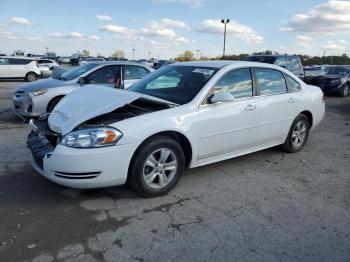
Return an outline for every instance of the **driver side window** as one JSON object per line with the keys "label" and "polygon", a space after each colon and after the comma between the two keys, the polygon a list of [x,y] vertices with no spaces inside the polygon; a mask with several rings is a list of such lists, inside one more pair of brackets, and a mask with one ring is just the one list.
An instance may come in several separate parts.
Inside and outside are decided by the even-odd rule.
{"label": "driver side window", "polygon": [[106,83],[111,84],[116,83],[117,79],[121,78],[120,77],[120,66],[105,66],[95,71],[88,76],[87,77],[87,83],[91,84],[94,83]]}
{"label": "driver side window", "polygon": [[250,69],[246,68],[238,69],[231,71],[227,73],[217,82],[212,91],[211,94],[215,94],[219,92],[227,92],[232,94],[235,99],[251,97],[253,93],[253,84]]}

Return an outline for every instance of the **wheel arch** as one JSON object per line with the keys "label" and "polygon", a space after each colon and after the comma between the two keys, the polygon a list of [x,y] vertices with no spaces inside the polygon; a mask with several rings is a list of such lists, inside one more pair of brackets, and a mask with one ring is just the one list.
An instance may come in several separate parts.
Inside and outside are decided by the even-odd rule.
{"label": "wheel arch", "polygon": [[185,156],[185,165],[187,168],[190,164],[192,160],[193,154],[193,149],[191,144],[188,138],[182,133],[178,131],[170,130],[166,131],[162,131],[151,135],[146,138],[137,148],[134,152],[129,165],[129,170],[134,158],[144,144],[151,140],[155,137],[160,136],[165,136],[170,138],[174,140],[179,144],[183,151]]}
{"label": "wheel arch", "polygon": [[48,110],[53,102],[57,99],[59,98],[60,100],[64,97],[66,96],[62,94],[59,95],[56,95],[53,97],[51,99],[48,103],[46,108],[46,112],[48,112]]}
{"label": "wheel arch", "polygon": [[302,114],[306,116],[307,117],[310,124],[310,129],[313,125],[313,116],[311,112],[307,110],[302,111],[300,114]]}

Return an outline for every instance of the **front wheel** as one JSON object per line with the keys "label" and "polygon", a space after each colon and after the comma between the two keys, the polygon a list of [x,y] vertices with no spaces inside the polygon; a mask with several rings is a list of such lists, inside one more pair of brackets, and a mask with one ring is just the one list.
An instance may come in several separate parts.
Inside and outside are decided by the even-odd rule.
{"label": "front wheel", "polygon": [[340,89],[340,95],[343,97],[345,97],[349,95],[349,86],[350,85],[346,84]]}
{"label": "front wheel", "polygon": [[133,158],[129,171],[128,180],[128,184],[136,191],[143,196],[148,197],[153,197],[163,195],[170,191],[178,182],[184,171],[185,163],[185,159],[183,151],[179,144],[174,140],[165,136],[158,136],[142,145]]}
{"label": "front wheel", "polygon": [[31,72],[29,72],[25,77],[26,81],[31,82],[35,81],[39,78],[38,77],[35,73]]}
{"label": "front wheel", "polygon": [[282,147],[285,151],[292,153],[294,153],[298,152],[303,148],[307,141],[309,133],[310,128],[310,124],[308,118],[303,114],[301,114],[297,116],[297,117],[293,122],[292,124],[286,140]]}

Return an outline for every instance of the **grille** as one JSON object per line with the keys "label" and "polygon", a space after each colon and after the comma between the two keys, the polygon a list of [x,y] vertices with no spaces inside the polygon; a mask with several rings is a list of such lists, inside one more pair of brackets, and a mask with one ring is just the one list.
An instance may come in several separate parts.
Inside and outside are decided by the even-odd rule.
{"label": "grille", "polygon": [[102,171],[92,172],[85,172],[73,173],[61,172],[55,171],[55,174],[53,174],[57,177],[68,179],[91,179],[97,177],[101,172]]}
{"label": "grille", "polygon": [[44,158],[46,154],[50,153],[54,150],[54,146],[47,140],[45,136],[43,136],[36,132],[32,131],[28,136],[27,142],[27,146],[30,150],[32,154],[34,160],[36,164],[39,168],[43,169],[43,158]]}
{"label": "grille", "polygon": [[16,91],[15,96],[18,97],[22,96],[24,93],[24,91]]}

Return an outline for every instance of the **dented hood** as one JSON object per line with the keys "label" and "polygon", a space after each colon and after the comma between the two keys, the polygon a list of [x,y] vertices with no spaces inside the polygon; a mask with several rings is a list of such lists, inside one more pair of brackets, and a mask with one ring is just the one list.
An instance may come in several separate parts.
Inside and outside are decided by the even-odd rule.
{"label": "dented hood", "polygon": [[160,100],[138,93],[125,90],[114,89],[106,87],[94,85],[90,85],[79,89],[62,99],[50,115],[48,119],[48,124],[52,130],[63,135],[67,134],[80,124],[97,116],[108,113],[116,109],[134,101],[142,97],[148,98],[153,98],[152,100]]}

